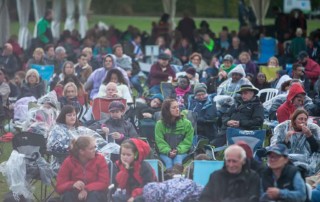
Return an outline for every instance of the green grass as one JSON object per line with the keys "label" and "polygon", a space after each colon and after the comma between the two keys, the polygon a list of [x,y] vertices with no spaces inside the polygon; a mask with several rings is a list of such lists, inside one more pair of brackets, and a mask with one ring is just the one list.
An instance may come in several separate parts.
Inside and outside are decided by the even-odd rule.
{"label": "green grass", "polygon": [[[154,20],[156,23],[159,19],[158,17],[138,16],[130,17],[132,16],[113,16],[97,15],[89,16],[88,23],[89,21],[89,27],[93,27],[93,25],[100,21],[104,22],[108,25],[113,25],[117,28],[123,31],[127,29],[128,25],[132,25],[137,27],[143,31],[151,32],[151,24]],[[234,19],[210,18],[195,18],[196,24],[198,28],[200,23],[203,20],[207,20],[213,32],[218,33],[221,31],[222,26],[226,26],[229,27],[229,30],[238,30],[239,26],[238,20],[234,18]],[[313,30],[319,28],[319,20],[308,20],[308,33]],[[10,33],[17,35],[19,30],[19,23],[16,21],[11,22]],[[270,25],[274,23],[274,19],[265,19],[265,25]],[[33,33],[34,22],[30,22],[28,26],[30,33]],[[181,18],[178,17],[175,19],[176,25]],[[61,23],[61,31],[64,23]]]}

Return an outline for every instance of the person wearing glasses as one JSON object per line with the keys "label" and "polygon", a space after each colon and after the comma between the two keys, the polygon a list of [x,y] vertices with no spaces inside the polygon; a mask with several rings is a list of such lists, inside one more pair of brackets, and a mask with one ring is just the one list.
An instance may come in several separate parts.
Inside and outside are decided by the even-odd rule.
{"label": "person wearing glasses", "polygon": [[268,168],[262,173],[261,182],[261,186],[262,194],[260,200],[262,202],[276,201],[287,202],[304,202],[306,199],[306,186],[304,181],[297,167],[291,164],[288,157],[288,151],[287,147],[283,144],[276,144],[267,149],[267,156]]}
{"label": "person wearing glasses", "polygon": [[161,113],[161,119],[156,123],[155,130],[155,137],[156,145],[159,151],[160,157],[164,162],[167,170],[173,169],[173,166],[178,164],[182,165],[182,163],[191,148],[194,134],[194,130],[190,121],[182,115],[180,113],[179,106],[178,102],[174,99],[168,99],[163,102]]}

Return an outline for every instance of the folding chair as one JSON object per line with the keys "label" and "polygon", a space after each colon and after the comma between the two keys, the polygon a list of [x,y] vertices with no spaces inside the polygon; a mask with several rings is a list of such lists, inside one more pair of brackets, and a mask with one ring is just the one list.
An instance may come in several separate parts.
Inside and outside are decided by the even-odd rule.
{"label": "folding chair", "polygon": [[96,98],[93,100],[92,109],[92,115],[93,113],[94,120],[101,120],[104,112],[104,114],[107,114],[109,113],[108,107],[109,108],[110,103],[113,101],[121,101],[126,107],[126,99],[121,98],[117,99],[112,99],[100,98]]}
{"label": "folding chair", "polygon": [[[35,199],[38,201],[46,201],[52,196],[53,192],[49,193],[48,192],[48,185],[43,185],[45,184],[41,181],[40,174],[40,173],[37,168],[35,168],[33,163],[28,170],[28,165],[34,162],[39,157],[38,154],[42,155],[43,157],[46,153],[46,140],[43,135],[27,132],[23,132],[16,134],[12,141],[12,145],[14,150],[18,151],[18,152],[26,155],[27,166],[26,170],[30,172],[28,173],[27,171],[27,179],[32,186],[40,180],[41,184],[40,185],[40,196],[39,198],[34,194]],[[51,181],[51,186],[55,187],[52,181],[52,180]]]}
{"label": "folding chair", "polygon": [[193,181],[194,181],[198,184],[204,186],[208,183],[211,173],[222,168],[224,164],[224,161],[216,161],[198,160],[194,160],[189,166],[187,172],[188,170],[188,178],[190,178],[191,166],[193,163]]}
{"label": "folding chair", "polygon": [[[160,160],[156,159],[145,159],[144,161],[150,164],[150,165],[154,170],[158,180],[160,181],[161,178],[161,181],[164,181],[164,166],[162,162]],[[160,179],[159,176],[159,172],[160,174]],[[160,167],[160,171],[159,169]]]}
{"label": "folding chair", "polygon": [[165,99],[169,98],[171,95],[174,88],[175,87],[171,84],[173,83],[165,82],[161,82],[160,85],[161,92],[164,98]]}
{"label": "folding chair", "polygon": [[258,149],[263,148],[264,141],[266,136],[266,130],[252,130],[254,131],[247,130],[243,130],[235,128],[228,127],[226,132],[227,144],[227,145],[215,148],[214,146],[208,145],[205,146],[207,155],[211,156],[213,160],[216,160],[215,152],[220,152],[224,150],[230,145],[234,144],[238,141],[243,141],[247,143],[250,147],[252,150],[254,154]]}

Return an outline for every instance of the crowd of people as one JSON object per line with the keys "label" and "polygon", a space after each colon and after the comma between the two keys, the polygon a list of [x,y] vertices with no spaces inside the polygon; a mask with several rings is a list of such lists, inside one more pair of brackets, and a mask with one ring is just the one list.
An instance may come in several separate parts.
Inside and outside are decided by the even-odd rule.
{"label": "crowd of people", "polygon": [[[65,30],[57,41],[53,39],[49,29],[53,11],[49,10],[38,24],[38,36],[28,50],[22,50],[14,36],[4,45],[0,57],[0,72],[1,118],[6,119],[13,110],[12,121],[6,128],[18,135],[19,130],[42,134],[47,140],[47,150],[52,154],[51,167],[57,174],[56,190],[61,196],[61,201],[107,201],[106,190],[112,180],[116,187],[127,191],[114,193],[114,201],[142,201],[150,196],[144,187],[157,181],[155,171],[143,160],[155,154],[164,163],[168,177],[173,173],[181,174],[195,144],[196,137],[207,139],[212,146],[219,147],[227,144],[227,128],[234,128],[252,131],[262,129],[265,122],[273,123],[270,146],[265,148],[258,160],[253,151],[247,144],[242,142],[229,146],[224,153],[224,168],[211,174],[206,186],[200,189],[196,201],[291,201],[302,202],[308,199],[305,181],[315,179],[312,184],[312,201],[320,201],[320,183],[318,174],[320,170],[320,127],[309,120],[320,115],[320,67],[319,62],[320,30],[315,30],[306,38],[306,27],[300,27],[300,21],[296,21],[297,29],[285,36],[287,41],[280,37],[276,48],[278,54],[271,56],[266,64],[257,63],[259,52],[259,40],[269,36],[263,31],[257,33],[244,23],[238,32],[229,30],[224,26],[219,34],[212,32],[207,21],[202,21],[198,29],[193,19],[186,14],[179,22],[176,30],[171,30],[169,15],[164,14],[158,23],[154,21],[150,35],[131,25],[123,33],[111,25],[107,31],[96,26],[88,31],[85,39],[80,39],[78,32]],[[159,45],[159,55],[156,62],[148,66],[151,71],[141,71],[140,64],[151,60],[143,54],[146,44]],[[97,120],[92,114],[94,99],[110,100],[107,115]],[[267,101],[265,95],[259,95],[259,89],[277,89],[277,95]],[[41,71],[36,70],[35,66],[53,67],[53,73],[49,79],[45,79]],[[109,168],[105,157],[114,162],[116,168],[113,176],[109,175]],[[36,102],[35,107],[30,108],[30,102]],[[147,143],[139,138],[146,137],[147,133]],[[292,68],[286,69],[290,60]],[[262,157],[267,157],[267,164],[263,161]],[[265,66],[264,71],[258,66]]]}

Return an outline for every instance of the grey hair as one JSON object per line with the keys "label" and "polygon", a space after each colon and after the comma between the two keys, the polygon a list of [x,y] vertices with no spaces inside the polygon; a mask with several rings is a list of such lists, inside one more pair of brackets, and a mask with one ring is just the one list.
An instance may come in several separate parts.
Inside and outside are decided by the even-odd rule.
{"label": "grey hair", "polygon": [[231,153],[234,153],[235,152],[239,154],[241,159],[242,160],[246,159],[246,153],[245,151],[241,146],[237,145],[232,145],[230,146],[225,150],[224,155],[225,160],[227,156],[227,155]]}
{"label": "grey hair", "polygon": [[66,53],[66,51],[64,47],[60,46],[58,46],[57,48],[56,46],[55,53]]}

